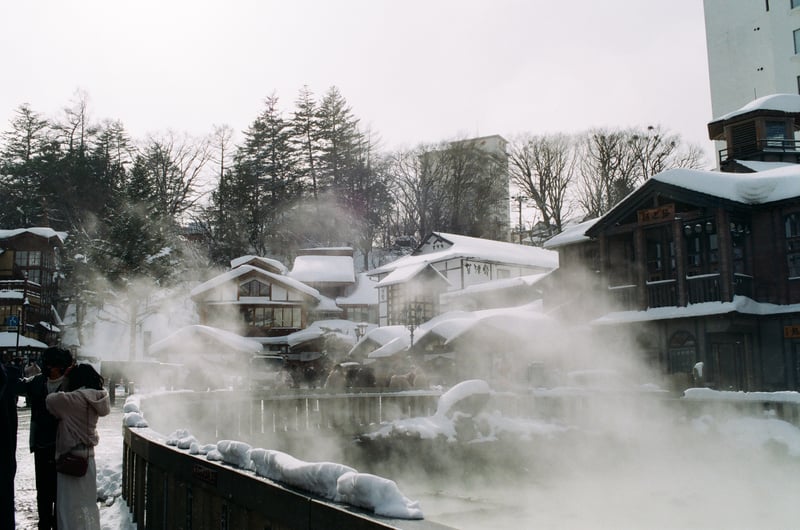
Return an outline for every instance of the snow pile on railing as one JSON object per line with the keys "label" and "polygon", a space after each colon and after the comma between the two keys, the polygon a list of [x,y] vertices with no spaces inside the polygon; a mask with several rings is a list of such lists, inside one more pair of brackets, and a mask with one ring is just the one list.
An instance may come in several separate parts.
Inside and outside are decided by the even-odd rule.
{"label": "snow pile on railing", "polygon": [[[381,516],[406,519],[424,519],[423,513],[417,501],[412,501],[405,496],[394,481],[358,471],[346,465],[329,462],[305,462],[283,452],[253,447],[246,443],[233,440],[221,440],[214,444],[200,445],[195,437],[186,429],[178,429],[167,437],[166,444],[181,449],[188,449],[190,454],[205,455],[207,460],[223,462],[241,469],[255,472],[259,476],[284,484],[299,488],[329,500],[368,509]],[[148,427],[140,409],[138,397],[132,396],[125,402],[123,422],[128,427]]]}

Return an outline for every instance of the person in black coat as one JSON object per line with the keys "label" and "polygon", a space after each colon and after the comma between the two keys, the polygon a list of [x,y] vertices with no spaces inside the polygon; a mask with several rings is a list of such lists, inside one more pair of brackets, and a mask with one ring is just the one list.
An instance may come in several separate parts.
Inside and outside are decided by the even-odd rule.
{"label": "person in black coat", "polygon": [[11,364],[7,366],[0,362],[0,528],[15,528],[14,484],[16,468],[17,431],[18,427],[16,386],[19,382],[21,375],[18,369]]}
{"label": "person in black coat", "polygon": [[38,514],[39,518],[38,530],[46,530],[56,529],[56,491],[57,473],[55,467],[55,444],[58,421],[45,407],[45,399],[48,394],[61,390],[65,372],[73,363],[72,355],[68,350],[52,347],[45,350],[42,356],[42,373],[22,380],[19,393],[26,396],[31,410],[30,433],[30,449],[34,456]]}

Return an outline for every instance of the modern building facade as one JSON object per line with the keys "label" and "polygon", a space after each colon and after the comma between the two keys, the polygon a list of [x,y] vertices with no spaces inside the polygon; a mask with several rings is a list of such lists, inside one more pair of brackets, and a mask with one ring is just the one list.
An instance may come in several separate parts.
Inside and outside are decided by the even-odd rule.
{"label": "modern building facade", "polygon": [[749,102],[767,95],[781,93],[800,94],[800,0],[704,0],[704,6],[712,111],[714,117],[719,117],[742,107]]}

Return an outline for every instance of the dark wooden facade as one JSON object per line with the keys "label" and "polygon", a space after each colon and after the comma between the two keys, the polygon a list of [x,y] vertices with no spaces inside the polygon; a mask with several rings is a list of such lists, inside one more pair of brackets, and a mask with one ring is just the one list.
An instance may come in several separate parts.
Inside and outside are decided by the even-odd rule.
{"label": "dark wooden facade", "polygon": [[[562,305],[561,310],[574,316],[580,312],[600,334],[613,334],[624,328],[634,336],[642,357],[668,375],[683,376],[686,386],[697,383],[721,390],[769,391],[800,390],[800,191],[792,193],[792,178],[800,182],[800,167],[777,167],[771,174],[736,175],[731,172],[686,171],[676,179],[665,173],[652,178],[587,229],[582,238],[559,248],[561,268],[555,276],[557,287],[551,290],[550,306]],[[739,159],[731,158],[728,168],[735,172],[747,167],[747,162],[771,160],[770,148],[795,151],[793,139],[771,146],[764,135],[766,121],[784,121],[786,138],[796,127],[796,113],[754,111],[716,124],[713,130],[729,140],[727,153],[738,153]],[[734,141],[733,127],[753,127],[753,142],[746,153]],[[703,362],[703,379],[693,381],[690,375],[697,362]],[[718,183],[720,187],[692,185],[692,178]],[[593,303],[585,302],[589,292],[599,295]],[[738,192],[744,188],[757,191],[753,197]],[[781,162],[795,161],[782,155]]]}
{"label": "dark wooden facade", "polygon": [[57,317],[53,310],[59,304],[59,294],[60,250],[63,246],[62,235],[46,228],[3,231],[4,237],[0,238],[0,291],[5,292],[7,296],[0,297],[0,331],[16,332],[16,326],[8,325],[19,320],[21,334],[47,344],[55,344],[58,340]]}

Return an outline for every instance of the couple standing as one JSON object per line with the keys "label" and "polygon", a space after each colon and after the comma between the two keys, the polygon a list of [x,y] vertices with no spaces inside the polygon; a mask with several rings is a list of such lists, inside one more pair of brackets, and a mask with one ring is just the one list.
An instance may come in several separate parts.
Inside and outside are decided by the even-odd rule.
{"label": "couple standing", "polygon": [[[18,385],[18,394],[27,396],[31,407],[30,448],[34,455],[39,529],[80,530],[100,529],[99,510],[97,505],[96,476],[94,449],[99,440],[96,428],[98,417],[107,415],[111,410],[107,391],[103,389],[103,379],[90,364],[74,364],[70,351],[58,348],[48,348],[42,355],[42,373],[31,378],[21,380]],[[84,476],[72,476],[56,471],[56,459],[67,453],[73,453],[89,460]]]}

